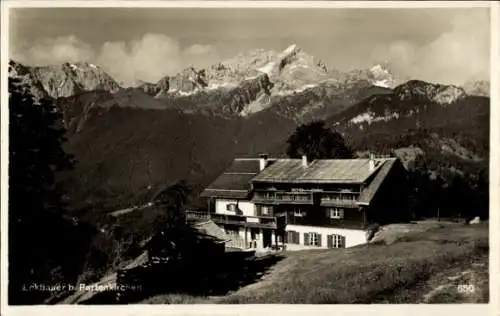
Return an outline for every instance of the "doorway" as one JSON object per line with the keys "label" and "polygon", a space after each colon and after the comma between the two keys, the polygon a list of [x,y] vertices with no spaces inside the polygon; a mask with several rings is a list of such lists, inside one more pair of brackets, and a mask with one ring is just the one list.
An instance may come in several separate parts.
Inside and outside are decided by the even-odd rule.
{"label": "doorway", "polygon": [[251,239],[250,246],[252,248],[257,248],[257,242],[259,233],[259,229],[255,228],[251,228],[250,231],[250,241]]}
{"label": "doorway", "polygon": [[265,229],[267,230],[263,230],[263,247],[266,248],[271,247],[272,245],[272,232],[273,231]]}

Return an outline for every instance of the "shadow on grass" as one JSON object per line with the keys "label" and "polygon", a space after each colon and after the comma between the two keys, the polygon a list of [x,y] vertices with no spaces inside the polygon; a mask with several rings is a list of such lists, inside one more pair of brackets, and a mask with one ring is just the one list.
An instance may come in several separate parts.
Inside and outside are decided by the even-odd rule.
{"label": "shadow on grass", "polygon": [[[261,257],[256,257],[244,252],[228,252],[217,260],[211,260],[207,258],[189,262],[181,262],[174,264],[157,265],[150,267],[139,267],[133,270],[137,280],[134,285],[139,287],[135,290],[129,291],[119,304],[135,303],[156,295],[165,295],[169,294],[186,295],[186,297],[201,297],[225,295],[242,287],[256,282],[263,277],[271,267],[284,258],[284,255],[274,254]],[[104,293],[88,301],[84,304],[116,304],[115,296]]]}

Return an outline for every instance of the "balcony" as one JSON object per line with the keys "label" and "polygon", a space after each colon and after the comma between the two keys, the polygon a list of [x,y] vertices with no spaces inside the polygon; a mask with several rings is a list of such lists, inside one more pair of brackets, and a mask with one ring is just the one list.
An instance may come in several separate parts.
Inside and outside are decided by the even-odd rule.
{"label": "balcony", "polygon": [[257,203],[274,204],[312,204],[313,202],[312,193],[308,192],[294,192],[274,191],[276,192],[271,191],[261,192],[255,191],[252,201]]}
{"label": "balcony", "polygon": [[186,216],[186,219],[189,221],[206,221],[210,220],[210,213],[206,212],[194,211],[187,211],[185,212]]}
{"label": "balcony", "polygon": [[211,220],[218,224],[222,224],[235,225],[249,227],[269,228],[273,229],[277,229],[277,221],[275,217],[267,216],[254,216],[232,215],[214,213],[187,211],[186,214],[186,218],[189,220]]}
{"label": "balcony", "polygon": [[353,208],[357,207],[357,195],[353,194],[348,194],[344,193],[340,194],[331,194],[327,193],[322,195],[321,202],[321,206],[345,207],[347,207]]}

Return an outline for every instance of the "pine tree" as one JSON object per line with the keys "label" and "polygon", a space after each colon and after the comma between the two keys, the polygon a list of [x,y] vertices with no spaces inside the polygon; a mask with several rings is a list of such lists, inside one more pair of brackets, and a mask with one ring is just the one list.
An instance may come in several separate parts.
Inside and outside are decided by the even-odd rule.
{"label": "pine tree", "polygon": [[28,88],[15,78],[9,78],[9,242],[9,302],[13,304],[20,303],[31,303],[47,293],[32,291],[23,291],[23,287],[36,283],[48,283],[65,272],[60,269],[64,262],[65,251],[69,246],[65,235],[69,226],[62,216],[61,191],[56,187],[55,176],[56,172],[73,167],[72,157],[64,152],[62,145],[64,141],[64,130],[57,125],[61,117],[50,100],[35,101]]}
{"label": "pine tree", "polygon": [[347,145],[342,135],[326,127],[324,121],[317,121],[299,126],[289,138],[287,142],[287,155],[292,158],[299,158],[303,155],[306,155],[309,160],[334,158],[341,159],[352,158],[353,154],[351,150]]}

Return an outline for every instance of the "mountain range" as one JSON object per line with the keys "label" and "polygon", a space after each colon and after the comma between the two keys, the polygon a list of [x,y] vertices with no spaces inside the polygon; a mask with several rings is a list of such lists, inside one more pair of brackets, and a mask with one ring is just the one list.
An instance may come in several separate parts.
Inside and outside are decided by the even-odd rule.
{"label": "mountain range", "polygon": [[287,138],[299,124],[320,119],[343,134],[359,155],[373,152],[398,155],[410,166],[417,156],[425,156],[431,163],[430,167],[446,178],[458,174],[472,176],[487,166],[489,147],[489,82],[467,82],[463,87],[413,80],[401,82],[382,64],[365,69],[343,72],[332,69],[294,44],[279,52],[259,49],[246,52],[203,69],[187,68],[179,73],[165,76],[155,83],[139,82],[132,87],[122,87],[97,64],[78,63],[38,67],[32,67],[11,61],[8,75],[20,78],[37,98],[52,98],[63,115],[63,123],[68,132],[67,150],[75,155],[77,162],[75,170],[58,176],[68,192],[66,197],[75,210],[94,209],[111,209],[130,206],[148,199],[167,184],[183,179],[193,184],[196,193],[215,178],[236,155],[254,155],[262,152],[283,156]]}

